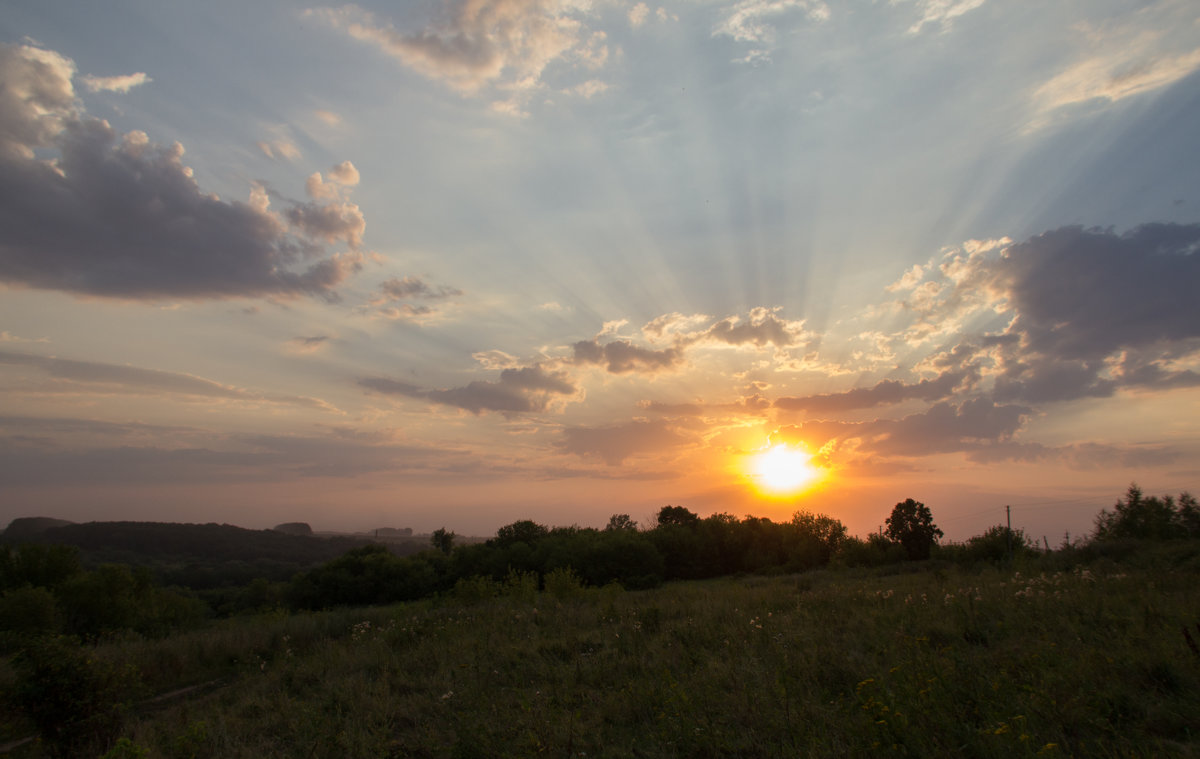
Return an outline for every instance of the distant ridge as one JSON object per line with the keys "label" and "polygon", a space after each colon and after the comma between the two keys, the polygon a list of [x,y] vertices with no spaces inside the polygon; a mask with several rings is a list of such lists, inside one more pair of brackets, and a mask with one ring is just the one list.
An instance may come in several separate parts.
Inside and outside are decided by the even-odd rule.
{"label": "distant ridge", "polygon": [[126,552],[145,557],[198,558],[227,561],[265,559],[280,561],[310,563],[329,560],[367,542],[364,538],[348,537],[325,538],[287,534],[270,530],[251,530],[227,524],[206,524],[118,521],[110,522],[64,523],[31,532],[21,529],[14,533],[11,528],[1,536],[7,543],[16,540],[74,545],[86,552]]}
{"label": "distant ridge", "polygon": [[71,521],[47,517],[20,517],[12,520],[4,531],[0,535],[7,537],[25,537],[38,534],[52,528],[75,524]]}
{"label": "distant ridge", "polygon": [[273,528],[273,531],[291,535],[311,536],[314,534],[310,524],[303,522],[290,522],[277,525]]}

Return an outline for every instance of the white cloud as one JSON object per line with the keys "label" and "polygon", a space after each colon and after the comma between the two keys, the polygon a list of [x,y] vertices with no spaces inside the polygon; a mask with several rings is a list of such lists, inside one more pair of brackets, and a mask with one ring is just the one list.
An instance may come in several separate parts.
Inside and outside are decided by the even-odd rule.
{"label": "white cloud", "polygon": [[775,36],[775,27],[768,20],[793,12],[803,12],[808,19],[815,21],[826,21],[830,15],[829,7],[820,0],[742,0],[735,5],[724,10],[726,14],[713,29],[712,36],[731,36],[735,41],[762,44],[772,44]]}
{"label": "white cloud", "polygon": [[94,92],[109,91],[113,92],[126,93],[133,88],[153,81],[145,72],[138,72],[133,74],[104,77],[100,77],[89,75],[82,77],[81,81],[89,91]]}
{"label": "white cloud", "polygon": [[[585,23],[590,5],[586,0],[475,0],[455,2],[446,20],[414,30],[401,30],[370,12],[353,5],[312,10],[306,13],[399,60],[402,64],[463,94],[476,94],[487,86],[518,93],[536,90],[542,85],[542,74],[551,63],[581,64],[586,68],[598,68],[607,61],[608,49],[603,32],[589,30]],[[521,115],[519,102],[511,98],[495,106],[496,110]]]}
{"label": "white cloud", "polygon": [[[917,34],[927,25],[940,25],[943,30],[947,29],[954,19],[983,5],[987,0],[918,0],[917,4],[921,17],[907,30],[911,34]],[[901,0],[891,0],[894,5]]]}
{"label": "white cloud", "polygon": [[643,25],[649,13],[649,7],[643,2],[639,2],[628,11],[628,19],[631,27],[637,28]]}

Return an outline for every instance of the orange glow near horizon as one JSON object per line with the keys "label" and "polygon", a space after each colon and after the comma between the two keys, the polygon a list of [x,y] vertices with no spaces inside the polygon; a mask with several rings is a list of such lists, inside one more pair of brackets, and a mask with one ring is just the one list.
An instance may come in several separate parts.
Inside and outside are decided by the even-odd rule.
{"label": "orange glow near horizon", "polygon": [[759,491],[765,494],[776,496],[787,496],[794,495],[817,483],[824,476],[824,471],[812,462],[813,456],[802,448],[780,443],[772,446],[761,452],[750,457],[748,464],[749,472]]}

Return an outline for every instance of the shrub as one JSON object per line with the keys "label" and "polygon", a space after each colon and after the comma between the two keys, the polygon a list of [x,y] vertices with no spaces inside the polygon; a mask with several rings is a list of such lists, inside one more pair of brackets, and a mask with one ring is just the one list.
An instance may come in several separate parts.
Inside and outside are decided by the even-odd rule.
{"label": "shrub", "polygon": [[128,706],[136,694],[139,678],[135,668],[118,666],[94,660],[75,638],[55,636],[34,640],[13,659],[17,676],[12,699],[32,721],[50,753],[55,756],[72,757],[104,752],[114,743],[121,729]]}

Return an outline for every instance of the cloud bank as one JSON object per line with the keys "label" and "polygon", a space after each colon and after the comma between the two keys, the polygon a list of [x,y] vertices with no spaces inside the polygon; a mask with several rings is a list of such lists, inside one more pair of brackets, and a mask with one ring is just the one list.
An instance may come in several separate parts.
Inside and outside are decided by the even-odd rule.
{"label": "cloud bank", "polygon": [[[356,205],[340,199],[294,204],[281,215],[272,212],[263,188],[254,188],[249,202],[227,202],[201,190],[183,161],[184,147],[157,145],[139,130],[119,136],[106,121],[88,116],[75,96],[75,63],[55,52],[28,45],[0,45],[0,280],[11,285],[122,299],[336,296],[335,288],[362,265],[358,252],[329,255],[325,245],[339,243],[357,248],[366,225]],[[121,91],[119,83],[96,80],[103,89]]]}

